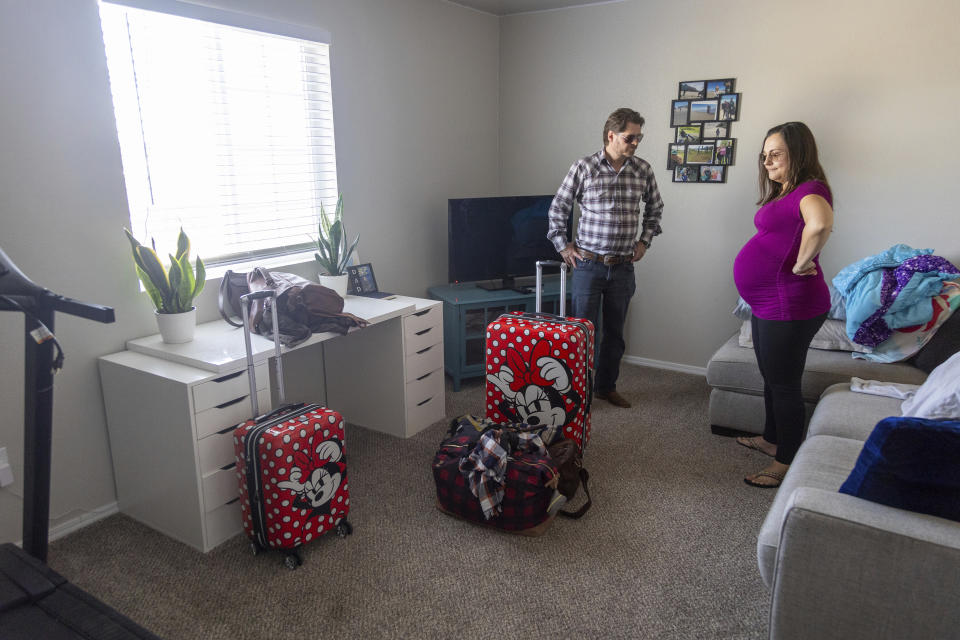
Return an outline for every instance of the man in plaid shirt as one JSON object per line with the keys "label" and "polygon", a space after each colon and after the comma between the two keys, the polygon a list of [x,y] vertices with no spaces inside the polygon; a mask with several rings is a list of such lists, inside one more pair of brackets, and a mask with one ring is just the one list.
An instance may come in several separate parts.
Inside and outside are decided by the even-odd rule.
{"label": "man in plaid shirt", "polygon": [[[643,134],[644,118],[631,108],[619,108],[608,117],[603,130],[603,149],[573,163],[550,206],[548,237],[567,264],[573,267],[572,298],[574,316],[591,320],[597,326],[601,338],[596,361],[595,396],[620,407],[631,407],[630,402],[615,390],[625,344],[623,334],[628,305],[636,289],[633,263],[642,259],[649,248],[653,237],[660,234],[663,205],[651,165],[634,155]],[[580,205],[580,213],[575,242],[567,242],[567,220],[575,202]],[[597,321],[602,309],[602,327]]]}

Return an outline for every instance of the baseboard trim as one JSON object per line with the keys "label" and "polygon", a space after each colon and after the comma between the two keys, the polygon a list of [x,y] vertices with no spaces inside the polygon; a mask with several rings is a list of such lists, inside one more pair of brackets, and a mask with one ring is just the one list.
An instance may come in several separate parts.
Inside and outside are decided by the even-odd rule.
{"label": "baseboard trim", "polygon": [[56,525],[49,530],[49,540],[56,540],[114,514],[119,512],[118,503],[114,501],[90,511],[88,511],[77,517]]}
{"label": "baseboard trim", "polygon": [[670,362],[632,356],[625,356],[621,359],[627,363],[636,365],[669,370],[696,375],[706,376],[706,367],[697,367]]}

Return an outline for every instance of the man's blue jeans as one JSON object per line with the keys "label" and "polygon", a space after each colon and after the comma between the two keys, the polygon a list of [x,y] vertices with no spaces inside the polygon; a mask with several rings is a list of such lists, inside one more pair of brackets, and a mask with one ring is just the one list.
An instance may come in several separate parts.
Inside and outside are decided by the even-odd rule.
{"label": "man's blue jeans", "polygon": [[[573,273],[572,290],[572,316],[591,320],[596,327],[599,340],[596,357],[595,393],[606,393],[615,390],[620,368],[620,361],[625,350],[624,327],[629,303],[636,290],[633,262],[607,266],[597,262],[577,259]],[[602,326],[598,323],[602,317]]]}

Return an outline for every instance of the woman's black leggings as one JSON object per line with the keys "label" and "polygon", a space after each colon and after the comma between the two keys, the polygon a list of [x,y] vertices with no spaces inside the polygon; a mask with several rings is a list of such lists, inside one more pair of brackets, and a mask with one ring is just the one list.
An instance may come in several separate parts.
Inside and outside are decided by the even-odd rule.
{"label": "woman's black leggings", "polygon": [[826,319],[826,313],[811,319],[791,321],[763,320],[753,316],[751,323],[754,348],[760,371],[764,381],[765,419],[764,440],[777,445],[776,460],[784,464],[791,463],[802,441],[805,423],[805,407],[801,392],[801,384],[808,348],[813,338]]}

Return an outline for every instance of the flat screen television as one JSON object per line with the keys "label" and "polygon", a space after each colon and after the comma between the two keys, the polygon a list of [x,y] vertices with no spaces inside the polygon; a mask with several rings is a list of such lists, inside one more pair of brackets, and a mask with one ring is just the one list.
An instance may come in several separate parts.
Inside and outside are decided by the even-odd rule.
{"label": "flat screen television", "polygon": [[[516,288],[516,278],[535,275],[535,263],[539,260],[560,260],[559,254],[546,237],[548,229],[548,211],[554,195],[517,196],[448,199],[448,273],[450,282],[478,282],[478,286],[487,289],[499,289]],[[572,213],[567,224],[568,233],[571,226]]]}

